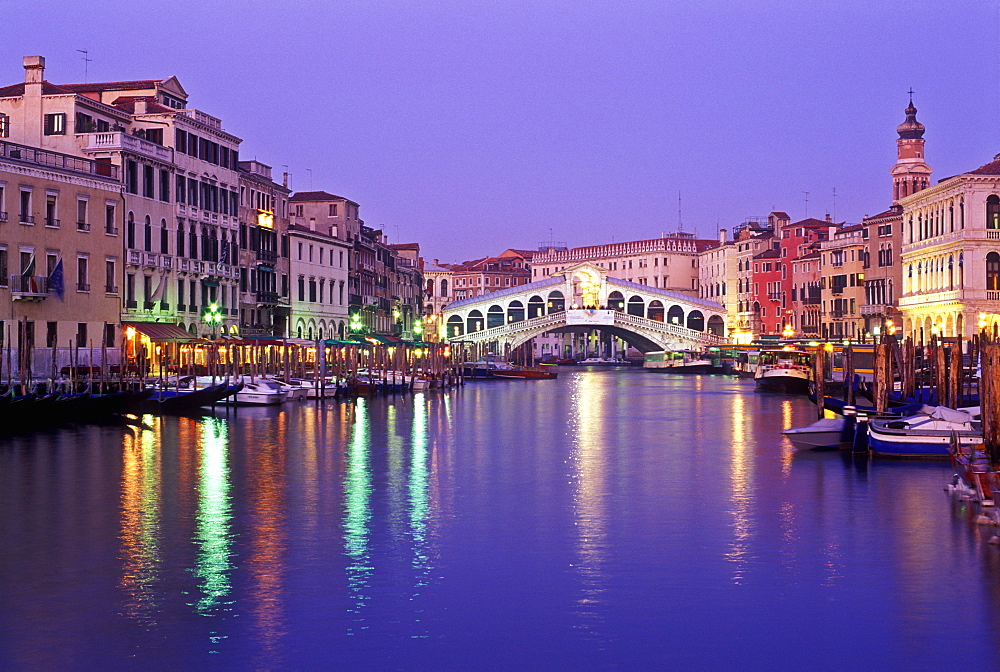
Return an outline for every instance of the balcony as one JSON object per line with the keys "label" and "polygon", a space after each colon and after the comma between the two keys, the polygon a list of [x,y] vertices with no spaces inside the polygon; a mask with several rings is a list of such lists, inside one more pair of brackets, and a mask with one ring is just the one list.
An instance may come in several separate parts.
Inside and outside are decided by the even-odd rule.
{"label": "balcony", "polygon": [[160,301],[159,304],[159,309],[162,311],[167,311],[170,309],[170,305],[168,302],[164,301]]}
{"label": "balcony", "polygon": [[159,259],[159,255],[155,253],[149,252],[145,252],[143,255],[143,265],[152,268],[157,268],[160,264]]}
{"label": "balcony", "polygon": [[77,221],[77,231],[88,232],[92,229],[89,223],[84,221],[83,221]]}
{"label": "balcony", "polygon": [[144,301],[143,306],[144,310],[150,310],[154,309],[154,306],[156,302],[147,300],[148,301]]}
{"label": "balcony", "polygon": [[276,305],[279,303],[279,296],[277,292],[259,291],[255,293],[256,301],[261,304]]}
{"label": "balcony", "polygon": [[133,310],[137,308],[137,304],[136,300],[128,300],[125,302],[125,306],[127,310]]}
{"label": "balcony", "polygon": [[828,315],[833,318],[837,319],[845,317],[845,311],[841,309],[836,309],[829,311]]}
{"label": "balcony", "polygon": [[820,305],[822,301],[821,297],[817,296],[809,296],[811,297],[806,297],[801,300],[802,305]]}
{"label": "balcony", "polygon": [[48,278],[45,276],[27,276],[18,274],[10,276],[10,288],[12,300],[33,301],[38,301],[47,297],[49,293],[48,288]]}
{"label": "balcony", "polygon": [[4,211],[0,211],[0,223],[4,223],[8,221],[8,213]]}
{"label": "balcony", "polygon": [[51,228],[60,228],[60,220],[55,218],[46,217],[45,222],[45,226]]}
{"label": "balcony", "polygon": [[105,285],[105,294],[112,294],[117,295],[119,292],[119,288],[114,285]]}
{"label": "balcony", "polygon": [[83,292],[90,293],[90,283],[80,283],[78,282],[76,286],[78,292]]}
{"label": "balcony", "polygon": [[161,268],[168,270],[173,269],[173,257],[165,254],[160,254],[160,264]]}
{"label": "balcony", "polygon": [[878,315],[889,314],[894,307],[888,304],[869,304],[860,306],[860,315]]}
{"label": "balcony", "polygon": [[117,236],[119,232],[118,227],[113,225],[106,225],[105,232],[108,235]]}
{"label": "balcony", "polygon": [[88,143],[83,152],[92,153],[118,151],[125,151],[168,162],[172,162],[173,154],[172,149],[124,132],[86,133]]}
{"label": "balcony", "polygon": [[278,255],[276,251],[270,250],[255,250],[255,255],[258,262],[266,264],[273,264],[277,261]]}
{"label": "balcony", "polygon": [[19,223],[27,225],[34,225],[35,221],[34,216],[29,214],[21,213],[19,216]]}
{"label": "balcony", "polygon": [[187,308],[185,304],[181,303],[179,303],[177,307],[177,311],[180,312],[186,312]]}
{"label": "balcony", "polygon": [[126,256],[126,263],[130,265],[137,266],[141,265],[141,253],[136,250],[128,249]]}
{"label": "balcony", "polygon": [[0,157],[9,159],[23,163],[27,163],[109,179],[117,181],[119,168],[109,163],[97,162],[68,155],[7,142],[0,142]]}

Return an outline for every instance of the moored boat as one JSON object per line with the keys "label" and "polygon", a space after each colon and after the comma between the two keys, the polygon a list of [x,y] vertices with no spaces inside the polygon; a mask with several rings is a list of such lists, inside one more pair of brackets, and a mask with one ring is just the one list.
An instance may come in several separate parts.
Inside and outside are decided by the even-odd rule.
{"label": "moored boat", "polygon": [[765,392],[781,392],[797,394],[807,394],[811,377],[811,357],[808,352],[797,350],[776,349],[761,351],[754,377],[757,390]]}
{"label": "moored boat", "polygon": [[690,374],[709,374],[717,371],[721,372],[721,368],[715,366],[712,359],[699,353],[691,351],[678,351],[672,352],[660,351],[646,352],[642,368],[665,373]]}
{"label": "moored boat", "polygon": [[852,442],[855,423],[855,416],[848,417],[824,418],[804,427],[786,429],[782,432],[798,450],[830,449],[842,447]]}
{"label": "moored boat", "polygon": [[554,370],[537,367],[512,367],[508,369],[498,370],[493,372],[494,377],[501,378],[540,379],[553,379],[557,378],[558,373]]}
{"label": "moored boat", "polygon": [[978,407],[956,410],[943,407],[927,407],[920,412],[901,418],[870,420],[868,427],[868,442],[872,452],[879,455],[897,457],[920,457],[945,458],[951,455],[949,448],[952,437],[956,437],[962,447],[981,443],[983,439]]}

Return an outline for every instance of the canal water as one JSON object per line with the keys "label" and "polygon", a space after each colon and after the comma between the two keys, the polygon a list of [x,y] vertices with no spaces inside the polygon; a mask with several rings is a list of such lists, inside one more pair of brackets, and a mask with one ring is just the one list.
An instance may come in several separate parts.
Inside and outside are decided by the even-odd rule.
{"label": "canal water", "polygon": [[1000,651],[1000,550],[942,490],[952,475],[947,463],[855,460],[837,453],[795,453],[779,431],[812,421],[815,409],[803,398],[754,393],[752,383],[723,377],[684,377],[640,371],[561,368],[557,381],[480,381],[449,392],[248,410],[202,419],[144,417],[147,428],[85,427],[3,439],[0,445],[0,669],[634,669],[647,668],[936,669],[995,665]]}

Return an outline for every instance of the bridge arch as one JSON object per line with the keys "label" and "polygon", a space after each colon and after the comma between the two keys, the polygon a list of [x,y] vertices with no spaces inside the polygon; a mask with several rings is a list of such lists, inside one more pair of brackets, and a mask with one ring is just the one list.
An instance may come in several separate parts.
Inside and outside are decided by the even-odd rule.
{"label": "bridge arch", "polygon": [[686,328],[698,331],[705,331],[705,325],[704,316],[702,312],[698,310],[692,310],[687,314]]}
{"label": "bridge arch", "polygon": [[503,326],[505,322],[504,315],[504,309],[499,305],[494,304],[487,310],[486,327],[487,329],[500,326]]}
{"label": "bridge arch", "polygon": [[725,336],[725,321],[718,315],[713,315],[709,317],[707,325],[709,333],[721,337]]}
{"label": "bridge arch", "polygon": [[524,321],[525,317],[524,305],[518,300],[513,300],[508,305],[507,313],[508,323]]}
{"label": "bridge arch", "polygon": [[447,337],[451,338],[464,335],[464,323],[463,318],[459,315],[453,315],[447,319]]}
{"label": "bridge arch", "polygon": [[548,295],[548,314],[551,314],[564,311],[565,309],[565,299],[562,292],[558,290],[553,290]]}
{"label": "bridge arch", "polygon": [[623,312],[625,311],[625,301],[624,296],[620,291],[614,290],[608,296],[608,304],[607,302],[608,309]]}
{"label": "bridge arch", "polygon": [[478,310],[473,310],[468,314],[467,325],[467,333],[473,333],[484,329],[484,321],[482,312]]}
{"label": "bridge arch", "polygon": [[665,311],[663,303],[659,300],[652,300],[649,304],[647,311],[647,318],[659,322],[664,322],[665,316]]}
{"label": "bridge arch", "polygon": [[529,319],[541,316],[545,314],[545,301],[538,295],[533,295],[528,300],[527,318]]}
{"label": "bridge arch", "polygon": [[628,314],[643,317],[645,316],[645,303],[641,296],[634,295],[629,298],[628,303],[627,312]]}
{"label": "bridge arch", "polygon": [[667,313],[667,322],[671,324],[682,325],[684,324],[684,312],[680,305],[671,305]]}

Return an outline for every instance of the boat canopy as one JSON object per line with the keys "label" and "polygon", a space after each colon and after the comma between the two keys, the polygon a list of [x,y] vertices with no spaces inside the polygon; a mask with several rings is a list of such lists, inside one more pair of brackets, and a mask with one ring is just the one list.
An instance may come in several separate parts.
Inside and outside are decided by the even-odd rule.
{"label": "boat canopy", "polygon": [[166,342],[187,343],[199,341],[199,339],[180,326],[168,323],[124,322],[123,324],[126,328],[130,327],[149,338],[153,342]]}

